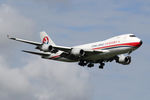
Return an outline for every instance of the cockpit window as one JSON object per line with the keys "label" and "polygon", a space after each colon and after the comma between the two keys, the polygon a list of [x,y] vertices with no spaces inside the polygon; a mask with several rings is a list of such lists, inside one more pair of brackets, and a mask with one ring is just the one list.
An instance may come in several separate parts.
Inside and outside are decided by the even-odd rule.
{"label": "cockpit window", "polygon": [[130,37],[137,37],[134,35],[130,35]]}

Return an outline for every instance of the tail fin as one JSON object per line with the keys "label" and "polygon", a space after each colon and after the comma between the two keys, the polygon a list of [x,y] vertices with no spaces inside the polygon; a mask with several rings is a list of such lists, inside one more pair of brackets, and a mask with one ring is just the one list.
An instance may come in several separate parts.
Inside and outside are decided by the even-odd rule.
{"label": "tail fin", "polygon": [[42,43],[45,44],[55,45],[55,44],[47,34],[47,33],[43,31],[44,32],[40,32],[40,35]]}

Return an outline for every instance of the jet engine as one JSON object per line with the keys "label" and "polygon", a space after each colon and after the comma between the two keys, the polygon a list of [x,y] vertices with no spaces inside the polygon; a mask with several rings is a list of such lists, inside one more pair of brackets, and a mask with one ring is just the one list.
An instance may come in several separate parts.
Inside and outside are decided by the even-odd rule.
{"label": "jet engine", "polygon": [[77,48],[73,48],[70,53],[71,54],[75,56],[84,56],[85,55],[85,51],[81,49]]}
{"label": "jet engine", "polygon": [[49,52],[52,51],[53,47],[50,45],[44,44],[41,46],[41,50],[45,52]]}
{"label": "jet engine", "polygon": [[124,65],[127,65],[131,63],[131,56],[126,56],[126,57],[123,55],[119,56],[118,55],[118,59],[117,57],[116,62]]}

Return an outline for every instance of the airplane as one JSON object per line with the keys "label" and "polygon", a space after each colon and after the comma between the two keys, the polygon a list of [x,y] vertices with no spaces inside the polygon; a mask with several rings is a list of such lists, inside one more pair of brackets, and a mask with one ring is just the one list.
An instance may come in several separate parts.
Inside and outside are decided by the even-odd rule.
{"label": "airplane", "polygon": [[[121,64],[125,65],[129,65],[131,62],[131,56],[129,56],[131,53],[142,45],[142,40],[137,37],[133,34],[125,34],[113,37],[106,40],[93,43],[86,44],[77,46],[69,47],[63,46],[59,46],[55,44],[45,31],[42,31],[41,33],[40,31],[41,43],[39,42],[30,41],[22,39],[11,37],[8,35],[6,36],[10,39],[26,43],[31,44],[36,46],[35,50],[36,49],[40,50],[40,52],[29,51],[27,50],[22,50],[23,52],[41,56],[41,58],[47,59],[60,61],[67,62],[78,62],[78,65],[82,66],[86,66],[90,68],[95,66],[93,65],[97,63],[101,64],[99,66],[99,68],[102,70],[106,62],[108,62],[117,61],[115,62]],[[128,56],[123,55],[125,54],[128,54]]]}

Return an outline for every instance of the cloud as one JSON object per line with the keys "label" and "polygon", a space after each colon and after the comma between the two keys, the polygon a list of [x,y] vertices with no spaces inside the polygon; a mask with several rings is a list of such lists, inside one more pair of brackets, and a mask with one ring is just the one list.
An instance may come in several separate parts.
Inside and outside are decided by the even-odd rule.
{"label": "cloud", "polygon": [[0,43],[1,48],[0,59],[0,99],[5,100],[28,100],[26,99],[33,100],[67,100],[65,99],[74,100],[76,99],[81,100],[85,99],[89,99],[88,93],[90,96],[90,92],[86,92],[90,90],[89,81],[89,76],[88,72],[82,70],[77,68],[72,64],[58,63],[52,62],[50,63],[46,61],[48,60],[36,59],[36,58],[27,60],[21,53],[15,52],[14,47],[17,51],[18,45],[16,44],[12,41],[11,42],[6,39],[6,34],[10,34],[10,33],[14,34],[13,36],[21,37],[26,38],[33,38],[32,36],[35,30],[35,24],[32,19],[26,17],[22,15],[19,11],[15,9],[11,6],[7,4],[1,4],[0,7],[0,36],[1,34]]}
{"label": "cloud", "polygon": [[29,89],[31,89],[30,84],[26,77],[22,74],[19,68],[11,68],[11,66],[8,66],[6,61],[3,59],[4,58],[0,56],[0,99],[7,100],[11,99],[11,98],[15,100],[15,99],[17,100],[17,99],[19,100],[19,98],[21,99],[22,97],[26,97],[23,100],[27,99],[26,96],[28,97],[30,96],[30,92]]}
{"label": "cloud", "polygon": [[[34,32],[35,34],[35,24],[32,19],[26,17],[20,14],[20,12],[16,9],[10,5],[8,4],[2,4],[4,3],[0,4],[0,48],[1,46],[0,54],[1,56],[9,58],[6,60],[8,60],[8,63],[11,63],[9,62],[14,60],[9,60],[11,57],[16,57],[16,54],[14,50],[13,52],[14,47],[16,49],[18,48],[16,42],[12,41],[7,38],[7,34],[8,34],[15,37],[15,36],[20,37],[27,38],[31,39],[30,38],[33,37],[32,39],[34,38],[33,35]],[[12,59],[16,60],[14,58]]]}
{"label": "cloud", "polygon": [[[6,35],[9,34],[15,34],[20,36],[24,36],[27,37],[25,36],[31,37],[35,26],[34,22],[32,20],[21,15],[20,15],[18,11],[9,5],[5,4],[1,4],[0,7],[0,37],[1,35],[0,40],[0,45],[1,45],[7,42],[6,39]],[[24,35],[27,34],[29,35]]]}
{"label": "cloud", "polygon": [[88,95],[89,95],[89,88],[90,90],[89,83],[89,76],[88,72],[80,70],[71,64],[59,63],[50,63],[46,61],[39,59],[29,60],[27,64],[16,68],[12,68],[11,66],[7,65],[6,61],[1,57],[0,58],[0,93],[3,93],[0,95],[0,99],[7,100],[20,100],[20,98],[33,100],[67,100],[65,99],[73,100],[77,100],[75,99],[81,100],[86,99],[86,100],[90,99]]}
{"label": "cloud", "polygon": [[[61,63],[63,64],[56,62],[50,63],[46,61],[42,61],[41,59],[38,59],[29,64],[24,67],[24,73],[31,79],[33,83],[32,83],[38,91],[36,95],[38,98],[42,98],[40,99],[43,100],[43,98],[46,98],[46,100],[52,99],[53,100],[64,100],[68,99],[73,100],[77,99],[81,100],[84,99],[88,99],[87,97],[87,93],[89,93],[84,91],[88,91],[90,89],[89,87],[88,80],[89,76],[87,72],[85,71],[80,70],[71,64]],[[42,87],[43,88],[38,88],[38,87]],[[40,61],[40,65],[39,63]]]}

